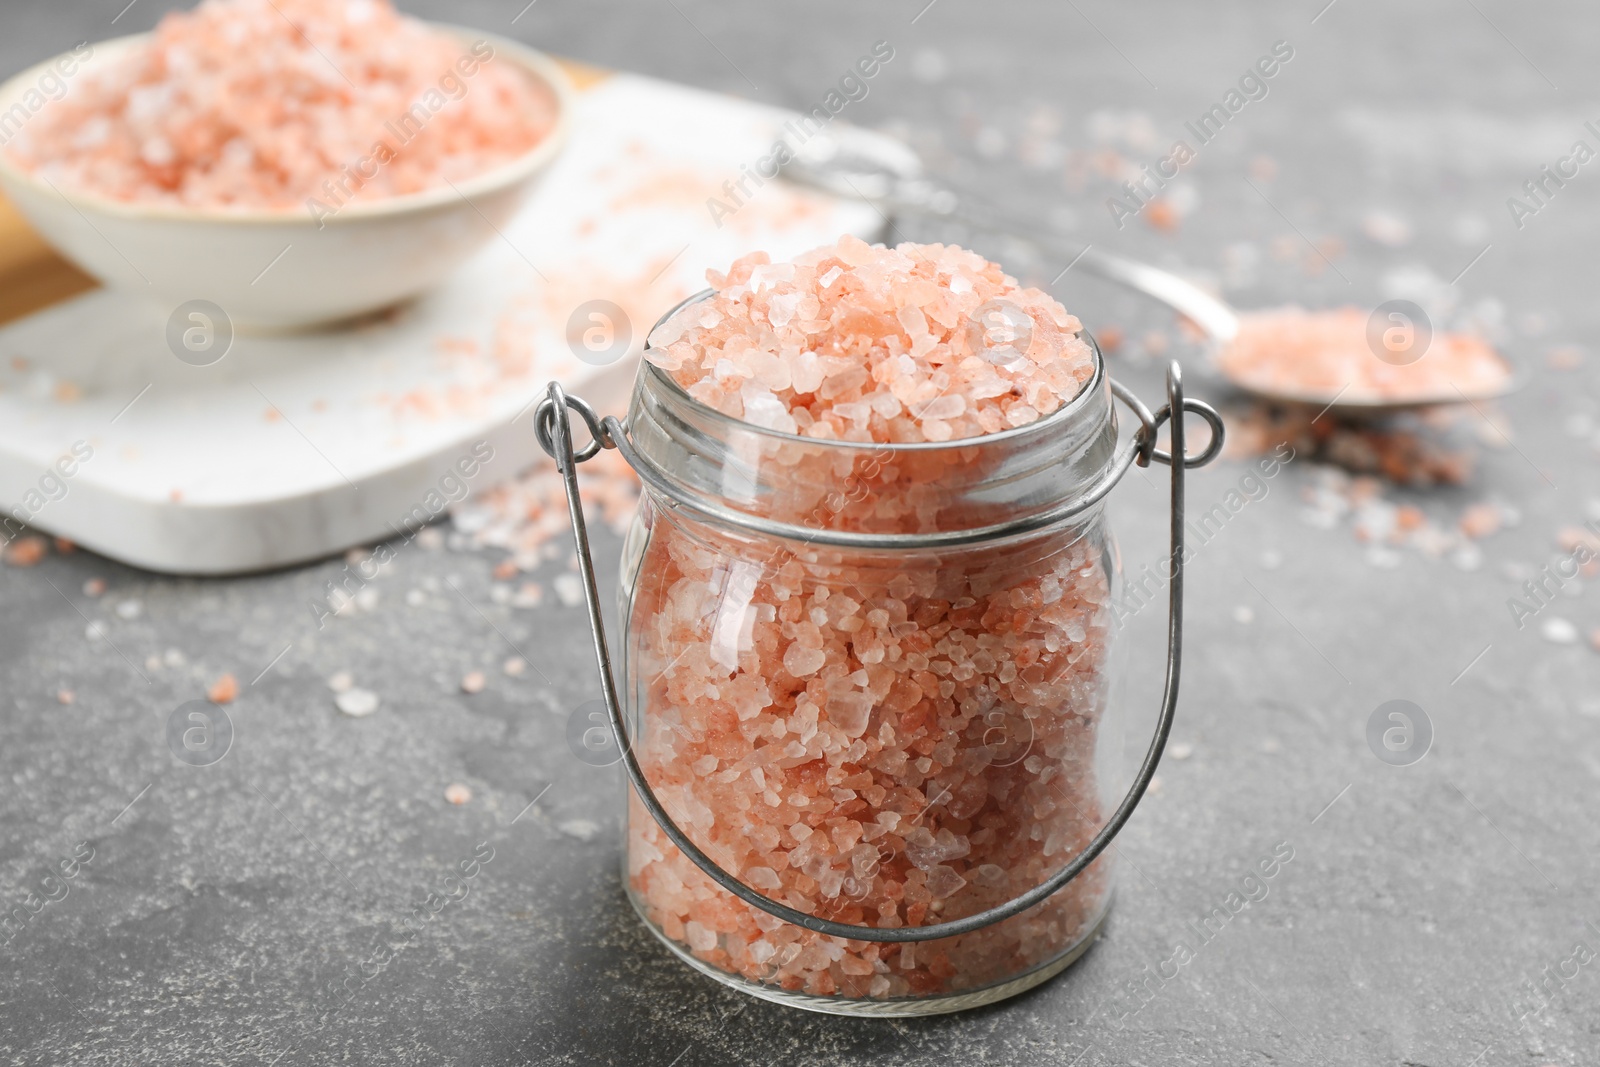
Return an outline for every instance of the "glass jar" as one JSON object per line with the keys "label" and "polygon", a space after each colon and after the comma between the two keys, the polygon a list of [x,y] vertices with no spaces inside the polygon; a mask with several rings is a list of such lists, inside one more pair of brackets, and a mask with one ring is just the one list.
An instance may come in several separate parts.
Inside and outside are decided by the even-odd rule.
{"label": "glass jar", "polygon": [[[1131,463],[1152,460],[1157,416],[1117,387],[1142,422],[1134,442],[1119,447],[1112,385],[1096,349],[1096,371],[1074,400],[1046,418],[1004,433],[940,443],[886,444],[809,439],[760,428],[704,407],[650,362],[641,366],[625,427],[553,391],[537,421],[575,499],[575,463],[605,444],[620,447],[647,486],[623,552],[624,686],[614,694],[578,507],[573,512],[607,696],[630,776],[625,882],[629,897],[654,934],[694,968],[764,999],[840,1014],[923,1015],[977,1006],[1023,991],[1062,971],[1092,943],[1112,900],[1113,870],[1104,849],[1141,797],[1165,741],[1177,692],[1176,625],[1169,655],[1168,691],[1156,737],[1126,796],[1116,768],[1111,688],[1119,560],[1100,501]],[[1173,367],[1169,407],[1201,412],[1214,427],[1206,454],[1174,466],[1174,503],[1181,516],[1182,469],[1209,460],[1221,445],[1220,420],[1205,406],[1184,399]],[[566,408],[580,409],[596,440],[573,458]],[[1174,609],[1181,589],[1181,543],[1174,541]],[[1173,426],[1174,452],[1182,455],[1182,425]]]}

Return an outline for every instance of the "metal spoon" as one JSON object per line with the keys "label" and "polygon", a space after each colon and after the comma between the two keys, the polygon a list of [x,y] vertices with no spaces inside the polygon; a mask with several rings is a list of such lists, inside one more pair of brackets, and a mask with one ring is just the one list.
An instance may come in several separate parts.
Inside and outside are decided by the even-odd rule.
{"label": "metal spoon", "polygon": [[1150,265],[1090,248],[1072,254],[1061,238],[969,196],[963,196],[927,177],[921,160],[910,147],[892,137],[840,123],[789,144],[793,158],[779,171],[785,179],[842,197],[867,200],[886,212],[960,220],[1031,247],[1044,258],[1068,258],[1090,272],[1155,299],[1190,319],[1206,334],[1210,344],[1209,370],[1242,390],[1269,401],[1317,407],[1349,416],[1370,416],[1410,409],[1493,399],[1523,386],[1526,376],[1511,372],[1499,387],[1412,395],[1400,400],[1285,390],[1269,391],[1229,373],[1216,357],[1239,334],[1241,313],[1180,276]]}

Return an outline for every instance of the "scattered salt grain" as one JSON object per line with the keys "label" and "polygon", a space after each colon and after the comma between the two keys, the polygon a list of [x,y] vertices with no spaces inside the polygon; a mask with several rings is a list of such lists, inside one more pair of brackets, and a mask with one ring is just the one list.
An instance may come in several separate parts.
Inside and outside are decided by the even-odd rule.
{"label": "scattered salt grain", "polygon": [[327,680],[327,684],[330,690],[336,693],[343,693],[349,691],[354,684],[351,672],[342,669],[331,676]]}
{"label": "scattered salt grain", "polygon": [[591,841],[597,836],[601,828],[595,821],[580,818],[560,822],[556,827],[559,832],[583,842]]}
{"label": "scattered salt grain", "polygon": [[374,712],[379,707],[379,698],[374,692],[360,688],[350,688],[338,693],[334,701],[339,711],[351,717],[364,717]]}
{"label": "scattered salt grain", "polygon": [[43,560],[47,553],[47,543],[43,538],[29,535],[15,540],[0,555],[6,564],[14,567],[23,568],[34,566]]}
{"label": "scattered salt grain", "polygon": [[104,579],[98,578],[91,578],[84,583],[83,590],[84,595],[91,597],[99,597],[106,591],[107,585]]}
{"label": "scattered salt grain", "polygon": [[1387,211],[1375,210],[1367,213],[1361,220],[1361,231],[1371,240],[1386,247],[1395,248],[1408,244],[1412,238],[1412,225],[1398,215]]}
{"label": "scattered salt grain", "polygon": [[1501,509],[1490,503],[1479,503],[1469,506],[1463,513],[1459,522],[1460,530],[1468,537],[1479,539],[1489,536],[1499,530],[1502,522]]}
{"label": "scattered salt grain", "polygon": [[473,795],[471,790],[468,786],[458,783],[451,783],[445,790],[444,794],[447,801],[454,805],[464,805],[470,802]]}
{"label": "scattered salt grain", "polygon": [[1181,742],[1170,745],[1168,751],[1172,759],[1180,761],[1189,759],[1193,752],[1193,747],[1190,743]]}
{"label": "scattered salt grain", "polygon": [[239,685],[236,678],[230,673],[224,673],[209,687],[207,695],[209,700],[215,704],[228,704],[237,698],[239,691]]}
{"label": "scattered salt grain", "polygon": [[143,606],[141,601],[134,599],[120,601],[115,607],[115,615],[124,620],[133,620],[141,616],[143,612]]}
{"label": "scattered salt grain", "polygon": [[1232,611],[1232,617],[1235,622],[1241,624],[1248,624],[1254,621],[1255,614],[1252,608],[1247,605],[1237,605]]}
{"label": "scattered salt grain", "polygon": [[59,689],[56,694],[56,698],[59,704],[64,705],[71,705],[75,699],[75,695],[73,691],[69,689]]}
{"label": "scattered salt grain", "polygon": [[583,585],[580,576],[570,573],[563,573],[555,577],[552,582],[557,598],[563,606],[573,607],[582,603],[584,598]]}
{"label": "scattered salt grain", "polygon": [[1576,643],[1579,638],[1579,632],[1576,626],[1570,621],[1560,617],[1549,617],[1541,625],[1541,634],[1548,641],[1558,644],[1569,644]]}
{"label": "scattered salt grain", "polygon": [[514,677],[522,676],[526,672],[527,662],[521,657],[513,657],[506,660],[503,665],[503,670],[506,675]]}
{"label": "scattered salt grain", "polygon": [[477,694],[484,689],[486,682],[485,674],[481,671],[471,671],[461,679],[460,688],[463,693],[470,694]]}

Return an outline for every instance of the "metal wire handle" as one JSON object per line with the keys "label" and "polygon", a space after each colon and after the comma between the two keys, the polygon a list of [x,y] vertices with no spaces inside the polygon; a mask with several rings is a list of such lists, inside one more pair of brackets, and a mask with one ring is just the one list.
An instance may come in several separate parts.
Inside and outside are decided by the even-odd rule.
{"label": "metal wire handle", "polygon": [[[1132,785],[1115,812],[1085,848],[1056,874],[1006,903],[957,920],[916,927],[884,928],[842,923],[816,917],[773,900],[748,887],[706,855],[672,819],[652,790],[634,753],[624,721],[601,612],[595,574],[577,482],[577,466],[607,448],[618,448],[647,483],[657,485],[660,475],[641,462],[627,443],[626,427],[614,417],[599,418],[591,406],[551,382],[535,416],[536,433],[543,449],[554,458],[564,482],[609,723],[621,751],[626,774],[641,802],[671,842],[719,886],[750,905],[792,924],[829,936],[867,942],[922,942],[965,934],[1022,913],[1056,893],[1094,861],[1122,829],[1141,800],[1157,768],[1174,720],[1181,671],[1185,469],[1207,464],[1221,449],[1224,431],[1220,415],[1206,403],[1184,399],[1179,363],[1171,362],[1166,377],[1167,404],[1153,413],[1128,389],[1113,381],[1111,391],[1137,415],[1141,426],[1108,469],[1109,480],[1103,477],[1090,491],[1097,501],[1134,462],[1146,467],[1153,460],[1170,466],[1170,565],[1168,643],[1164,695],[1154,737]],[[1186,455],[1184,418],[1172,418],[1172,412],[1197,413],[1210,425],[1212,440],[1201,454]],[[583,449],[574,452],[570,411],[577,411],[593,436]],[[1171,451],[1156,450],[1156,434],[1163,423],[1170,423]],[[986,536],[1000,536],[1036,527],[1018,523],[1015,528],[984,528]]]}

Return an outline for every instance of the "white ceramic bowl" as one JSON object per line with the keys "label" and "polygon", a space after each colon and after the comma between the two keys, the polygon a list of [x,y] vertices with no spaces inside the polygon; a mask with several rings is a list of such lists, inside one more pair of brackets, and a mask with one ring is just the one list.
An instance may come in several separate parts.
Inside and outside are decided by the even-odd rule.
{"label": "white ceramic bowl", "polygon": [[[387,307],[433,286],[501,230],[561,148],[568,133],[574,93],[570,81],[554,60],[514,41],[458,27],[437,26],[467,43],[487,39],[499,60],[513,62],[550,87],[557,102],[556,125],[528,154],[474,178],[430,191],[351,204],[319,223],[306,208],[244,212],[129,203],[55,185],[15,166],[0,148],[0,186],[20,212],[60,253],[106,285],[151,296],[169,311],[188,300],[205,299],[221,307],[236,326],[266,330],[296,329],[343,320]],[[56,59],[20,73],[0,86],[0,117],[21,101]],[[98,43],[68,84],[149,38],[143,34]]]}

